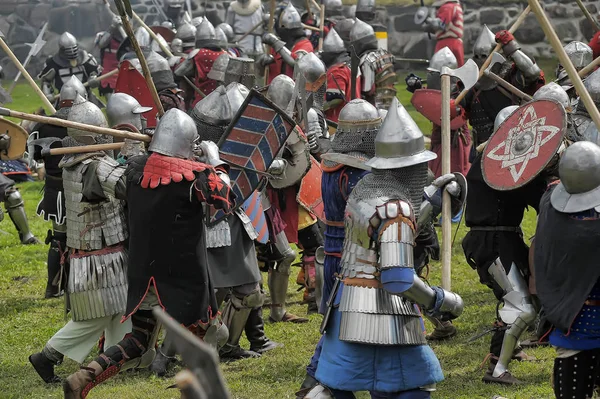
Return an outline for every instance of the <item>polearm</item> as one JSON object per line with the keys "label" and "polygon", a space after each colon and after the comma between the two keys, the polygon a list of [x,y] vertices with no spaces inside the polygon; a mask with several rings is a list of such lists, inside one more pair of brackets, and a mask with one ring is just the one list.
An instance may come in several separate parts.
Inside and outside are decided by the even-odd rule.
{"label": "polearm", "polygon": [[160,40],[159,39],[157,35],[134,11],[132,11],[133,18],[148,32],[150,36],[159,46],[164,53],[169,57],[173,57],[173,55],[169,48]]}
{"label": "polearm", "polygon": [[[43,26],[40,32],[33,43],[27,43],[31,48],[26,58],[23,63],[23,67],[26,68],[33,57],[37,56],[46,43],[46,42],[43,38],[48,25],[47,21]],[[11,94],[21,76],[21,71],[18,71],[16,76],[13,81],[13,82],[8,90],[8,93]]]}
{"label": "polearm", "polygon": [[565,51],[560,40],[551,25],[549,20],[540,4],[538,0],[529,0],[529,4],[532,10],[535,14],[541,27],[558,57],[561,64],[565,69],[572,83],[589,113],[597,129],[600,130],[600,112],[595,105],[589,93],[586,89],[579,75]]}
{"label": "polearm", "polygon": [[325,7],[324,0],[321,0],[320,10],[320,35],[318,45],[318,50],[321,51],[323,47],[324,35],[325,12]]}
{"label": "polearm", "polygon": [[99,134],[104,134],[119,138],[145,142],[151,142],[151,137],[150,136],[143,134],[96,126],[71,121],[58,118],[49,117],[21,112],[2,107],[0,107],[0,115],[46,124],[68,128],[73,128]]}
{"label": "polearm", "polygon": [[258,28],[264,24],[264,23],[262,20],[255,25],[247,32],[243,34],[240,38],[236,40],[236,43],[238,43],[247,37],[251,34],[255,32]]}
{"label": "polearm", "polygon": [[[530,6],[525,8],[521,14],[509,29],[509,33],[514,33],[520,26],[524,21],[527,16],[531,10]],[[498,52],[501,50],[502,45],[499,42],[494,49],[490,54],[487,59],[481,67],[479,73],[479,78],[481,78],[492,60],[493,53]],[[462,101],[469,91],[470,90],[463,90],[457,97],[455,100],[455,103],[458,104]]]}
{"label": "polearm", "polygon": [[[276,7],[276,0],[270,0],[270,13],[269,18],[268,31],[269,33],[273,33],[274,29],[274,22]],[[264,77],[265,75],[265,84],[267,84],[269,79],[269,67],[265,65]],[[270,46],[266,46],[267,53],[270,53]]]}
{"label": "polearm", "polygon": [[130,40],[132,46],[140,62],[142,68],[143,74],[151,94],[156,105],[159,117],[165,114],[165,112],[153,81],[151,75],[147,62],[133,31],[129,18],[133,16],[133,12],[129,0],[115,0],[115,3],[119,11],[119,14],[123,23],[123,26]]}
{"label": "polearm", "polygon": [[23,66],[7,44],[4,39],[4,34],[0,30],[0,46],[2,49],[8,56],[19,70],[42,101],[46,107],[50,110],[52,114],[56,113],[56,110],[49,100]]}
{"label": "polearm", "polygon": [[[123,142],[116,143],[112,143],[92,145],[79,146],[73,147],[53,148],[49,149],[47,153],[52,156],[57,155],[77,154],[87,152],[110,151],[120,150],[125,143]],[[45,155],[43,151],[42,150],[42,155]]]}
{"label": "polearm", "polygon": [[588,20],[592,25],[595,29],[596,31],[600,31],[600,25],[599,25],[597,20],[592,16],[583,3],[582,0],[576,0],[576,2]]}

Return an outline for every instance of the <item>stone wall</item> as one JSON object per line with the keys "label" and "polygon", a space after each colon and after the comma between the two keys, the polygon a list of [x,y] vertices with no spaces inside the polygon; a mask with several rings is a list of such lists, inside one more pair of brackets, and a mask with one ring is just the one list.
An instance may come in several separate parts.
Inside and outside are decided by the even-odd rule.
{"label": "stone wall", "polygon": [[[57,52],[59,35],[67,30],[78,37],[81,47],[89,51],[95,51],[93,43],[96,34],[109,26],[111,18],[102,0],[0,0],[0,29],[17,57],[23,61],[29,52],[27,44],[33,42],[44,22],[50,22],[45,37],[47,44],[28,68],[33,75],[39,73],[46,57]],[[399,58],[429,58],[432,54],[435,43],[413,23],[413,18],[417,5],[406,6],[390,5],[379,9],[378,18],[389,26],[389,48]],[[462,2],[465,13],[465,53],[469,53],[482,25],[486,24],[494,31],[509,27],[525,6],[526,1],[504,0],[472,0]],[[588,41],[595,31],[573,1],[559,0],[543,4],[559,36],[563,41],[578,40]],[[534,16],[530,15],[515,35],[525,51],[536,57],[552,57],[552,52]],[[224,20],[229,1],[217,0],[191,0],[195,16],[206,14],[211,21],[216,24]],[[135,11],[151,25],[162,20],[156,4],[162,4],[162,0],[130,0]],[[8,59],[0,53],[0,64],[9,78],[15,74],[16,69]],[[599,15],[600,1],[584,1],[593,15]],[[299,8],[305,4],[305,0],[292,0]]]}

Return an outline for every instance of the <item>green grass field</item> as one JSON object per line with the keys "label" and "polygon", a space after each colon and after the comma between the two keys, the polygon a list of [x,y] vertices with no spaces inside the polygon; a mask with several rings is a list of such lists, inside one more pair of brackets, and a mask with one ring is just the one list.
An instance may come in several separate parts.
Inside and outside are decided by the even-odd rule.
{"label": "green grass field", "polygon": [[[6,217],[0,226],[0,398],[62,398],[62,391],[58,385],[47,386],[37,375],[27,360],[29,354],[40,350],[53,333],[64,325],[63,299],[43,300],[46,277],[46,245],[21,246],[11,221]],[[525,383],[521,387],[509,388],[482,384],[481,379],[483,373],[480,364],[487,353],[489,345],[489,335],[470,344],[465,343],[469,338],[489,327],[494,319],[496,301],[490,290],[479,284],[477,274],[466,264],[460,243],[466,231],[461,226],[453,250],[452,288],[462,296],[466,304],[465,313],[455,322],[460,334],[450,341],[433,346],[442,364],[446,380],[440,384],[433,398],[456,399],[490,398],[497,393],[510,399],[544,399],[553,397],[550,381],[554,352],[548,348],[527,351],[538,358],[537,362],[511,364],[512,372]],[[269,399],[293,398],[305,374],[305,367],[319,338],[320,315],[311,315],[309,323],[300,325],[266,324],[267,336],[286,345],[282,348],[272,351],[257,359],[246,360],[221,366],[233,398],[248,399],[264,398]],[[124,373],[95,388],[88,398],[109,398],[146,399],[179,398],[178,391],[166,388],[172,384],[174,372],[166,379],[155,378],[147,370]],[[33,232],[43,240],[50,225],[34,215],[43,184],[36,182],[20,185]],[[20,85],[14,93],[14,103],[7,106],[20,111],[34,111],[40,103],[28,86]],[[302,316],[306,311],[299,303],[302,297],[296,290],[293,273],[288,296],[289,310]],[[424,132],[429,132],[430,124],[413,110],[409,103],[410,95],[400,85],[399,96]],[[535,212],[528,212],[523,225],[526,237],[532,237],[535,227]],[[67,360],[55,370],[61,376],[66,376],[79,367],[74,361]],[[440,265],[434,262],[431,266],[429,277],[431,284],[440,284]],[[360,394],[359,398],[366,398],[367,394]]]}

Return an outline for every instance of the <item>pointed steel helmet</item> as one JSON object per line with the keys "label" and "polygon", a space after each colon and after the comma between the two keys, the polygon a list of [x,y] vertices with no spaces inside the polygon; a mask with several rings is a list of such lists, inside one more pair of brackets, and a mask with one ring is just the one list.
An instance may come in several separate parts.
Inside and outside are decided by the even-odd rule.
{"label": "pointed steel helmet", "polygon": [[152,140],[148,148],[149,151],[172,157],[187,159],[192,158],[193,153],[192,151],[194,143],[198,137],[197,129],[193,119],[184,112],[176,108],[167,110],[160,120],[152,137]]}
{"label": "pointed steel helmet", "polygon": [[279,17],[279,21],[278,26],[283,29],[293,29],[302,28],[302,23],[300,14],[290,1],[286,7],[282,12]]}
{"label": "pointed steel helmet", "polygon": [[201,48],[209,46],[213,46],[216,45],[216,34],[215,29],[212,23],[208,19],[204,18],[199,26],[197,27],[195,39],[196,39],[196,48]]}
{"label": "pointed steel helmet", "polygon": [[62,102],[69,101],[74,101],[78,95],[82,96],[87,101],[87,91],[85,87],[82,82],[78,79],[76,75],[72,75],[67,82],[63,84],[60,93],[59,100],[61,108],[67,106],[67,104]]}
{"label": "pointed steel helmet", "polygon": [[344,46],[349,46],[350,42],[350,33],[355,23],[355,20],[351,18],[346,18],[337,22],[336,26],[334,28],[338,33],[340,37],[344,42]]}
{"label": "pointed steel helmet", "polygon": [[189,23],[185,23],[179,27],[175,36],[175,38],[180,39],[182,42],[183,49],[187,49],[195,47],[196,35],[197,30],[196,27]]}
{"label": "pointed steel helmet", "polygon": [[215,39],[219,47],[226,48],[228,44],[228,40],[226,35],[224,31],[220,28],[219,27],[215,28]]}
{"label": "pointed steel helmet", "polygon": [[494,133],[498,128],[513,112],[519,108],[519,106],[515,105],[511,105],[500,110],[496,116],[494,123]]}
{"label": "pointed steel helmet", "polygon": [[232,27],[227,23],[223,23],[219,24],[216,28],[220,28],[225,34],[228,42],[233,43],[235,39],[235,34]]}
{"label": "pointed steel helmet", "polygon": [[242,57],[232,57],[230,60],[225,73],[224,82],[227,85],[233,82],[237,82],[242,84],[249,88],[255,87],[255,64],[254,59]]}
{"label": "pointed steel helmet", "polygon": [[276,105],[285,111],[292,99],[294,93],[295,87],[295,83],[293,79],[288,76],[283,74],[279,74],[273,79],[268,88],[266,96],[270,100]]}
{"label": "pointed steel helmet", "polygon": [[174,76],[169,64],[169,61],[156,52],[152,50],[149,55],[145,56],[148,64],[152,79],[154,82],[157,90],[159,91],[170,88],[173,88],[177,86],[174,80]]}
{"label": "pointed steel helmet", "polygon": [[372,168],[381,170],[402,168],[418,164],[425,163],[436,158],[436,154],[425,149],[425,143],[423,134],[406,109],[400,103],[395,96],[375,140],[375,157],[368,161],[366,165]]}
{"label": "pointed steel helmet", "polygon": [[106,106],[106,113],[110,126],[115,126],[127,124],[134,126],[139,132],[143,132],[144,126],[142,119],[142,114],[152,110],[152,107],[142,107],[134,97],[125,93],[115,93],[110,96]]}
{"label": "pointed steel helmet", "polygon": [[593,52],[590,46],[582,42],[574,41],[564,46],[564,49],[572,63],[574,67],[578,70],[582,69],[593,61]]}
{"label": "pointed steel helmet", "polygon": [[375,18],[376,7],[375,0],[358,0],[355,13],[356,17],[365,20],[370,21]]}
{"label": "pointed steel helmet", "polygon": [[72,34],[68,32],[64,32],[59,39],[59,53],[65,58],[69,60],[74,60],[78,58],[79,52],[78,43],[76,38]]}
{"label": "pointed steel helmet", "polygon": [[362,99],[354,99],[347,103],[340,112],[337,129],[335,134],[331,142],[332,152],[337,153],[351,154],[355,157],[365,161],[375,156],[375,138],[382,124],[382,120],[379,110],[367,101]]}
{"label": "pointed steel helmet", "polygon": [[230,61],[231,56],[227,53],[223,53],[215,60],[211,69],[207,75],[209,79],[212,79],[219,82],[223,82],[225,79],[225,73],[227,70],[228,65]]}
{"label": "pointed steel helmet", "polygon": [[560,182],[551,194],[551,203],[554,209],[560,212],[567,213],[575,213],[599,207],[600,205],[600,147],[592,142],[586,141],[579,141],[569,146],[563,153],[559,165],[559,170]]}
{"label": "pointed steel helmet", "polygon": [[326,0],[324,1],[325,9],[325,16],[328,17],[342,15],[343,9],[343,5],[342,0]]}
{"label": "pointed steel helmet", "polygon": [[555,82],[551,82],[538,89],[533,96],[533,100],[553,100],[561,104],[567,110],[570,106],[570,100],[569,96],[562,86],[561,86]]}
{"label": "pointed steel helmet", "polygon": [[444,47],[435,53],[432,57],[429,64],[428,70],[432,70],[434,71],[441,72],[441,68],[445,66],[452,69],[457,69],[458,63],[456,57],[452,51],[448,47]]}
{"label": "pointed steel helmet", "polygon": [[350,32],[350,41],[353,43],[365,38],[371,37],[375,37],[375,35],[373,27],[358,18],[356,18],[355,22]]}
{"label": "pointed steel helmet", "polygon": [[240,83],[236,82],[231,82],[226,88],[226,94],[230,104],[232,116],[236,114],[243,104],[250,92],[250,90],[244,85]]}
{"label": "pointed steel helmet", "polygon": [[137,41],[141,48],[147,48],[151,47],[152,39],[150,35],[146,29],[142,27],[139,27],[135,32],[135,37]]}
{"label": "pointed steel helmet", "polygon": [[209,140],[218,143],[233,117],[232,109],[227,94],[227,88],[220,86],[195,105],[191,113],[193,120],[196,125],[201,140]]}
{"label": "pointed steel helmet", "polygon": [[323,53],[342,53],[347,51],[346,47],[342,39],[335,29],[331,29],[325,38],[323,42]]}
{"label": "pointed steel helmet", "polygon": [[475,42],[473,50],[474,56],[475,57],[487,58],[495,47],[496,46],[495,37],[494,33],[485,25],[484,25],[478,37]]}
{"label": "pointed steel helmet", "polygon": [[[98,106],[88,101],[78,94],[69,112],[68,119],[70,121],[101,127],[108,127],[107,121],[104,115]],[[97,138],[101,137],[102,135],[74,128],[67,128],[67,134],[81,144],[94,144],[97,142]]]}
{"label": "pointed steel helmet", "polygon": [[305,78],[307,83],[313,83],[320,79],[325,73],[326,75],[327,70],[324,64],[314,52],[312,52],[303,56],[298,62],[299,69],[303,74]]}
{"label": "pointed steel helmet", "polygon": [[204,19],[204,17],[200,16],[196,17],[195,17],[191,20],[191,24],[196,28],[201,24]]}

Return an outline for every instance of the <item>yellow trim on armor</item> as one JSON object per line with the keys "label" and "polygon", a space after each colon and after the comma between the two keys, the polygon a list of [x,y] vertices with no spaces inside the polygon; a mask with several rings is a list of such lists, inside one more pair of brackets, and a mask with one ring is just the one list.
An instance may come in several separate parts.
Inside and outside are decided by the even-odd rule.
{"label": "yellow trim on armor", "polygon": [[298,215],[299,217],[298,222],[298,230],[301,230],[310,226],[311,226],[317,222],[317,219],[307,210],[301,205],[299,203],[298,210]]}
{"label": "yellow trim on armor", "polygon": [[375,35],[378,40],[381,39],[387,39],[388,37],[388,32],[386,31],[382,31],[380,32],[375,32]]}

